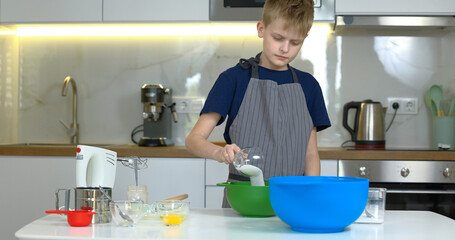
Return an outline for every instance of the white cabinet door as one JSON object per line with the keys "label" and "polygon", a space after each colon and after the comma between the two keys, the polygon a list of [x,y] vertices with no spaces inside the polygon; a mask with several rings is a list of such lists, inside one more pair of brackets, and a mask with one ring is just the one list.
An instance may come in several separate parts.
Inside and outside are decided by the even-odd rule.
{"label": "white cabinet door", "polygon": [[205,185],[205,194],[206,192],[205,201],[205,208],[222,208],[222,202],[224,187],[219,187],[215,185],[218,183],[226,182],[228,175],[228,165],[221,163],[211,159],[206,159],[205,164],[205,174],[206,178]]}
{"label": "white cabinet door", "polygon": [[321,162],[321,176],[337,176],[338,174],[338,160],[335,160],[321,159],[320,164]]}
{"label": "white cabinet door", "polygon": [[206,159],[205,161],[206,173],[205,171],[206,176],[206,180],[205,185],[216,186],[217,183],[227,182],[226,181],[228,177],[228,168],[229,166],[223,163],[220,163],[214,160],[210,159]]}
{"label": "white cabinet door", "polygon": [[137,0],[133,1],[117,0],[104,0],[103,13],[103,22],[138,22],[161,21],[208,21],[209,17],[209,1],[207,0],[158,0]]}
{"label": "white cabinet door", "polygon": [[0,0],[0,23],[62,23],[85,22],[102,22],[102,0],[21,0]]}
{"label": "white cabinet door", "polygon": [[205,208],[212,209],[217,209],[222,208],[222,204],[224,192],[225,187],[210,186],[206,186],[206,201]]}
{"label": "white cabinet door", "polygon": [[45,215],[45,211],[55,209],[55,190],[59,188],[75,188],[76,180],[75,168],[76,164],[75,157],[65,157],[43,156],[36,157],[24,156],[0,156],[0,193],[1,191],[0,204],[2,213],[0,216],[0,227],[1,239],[15,239],[14,234],[17,230],[29,223]]}
{"label": "white cabinet door", "polygon": [[[148,167],[138,171],[138,181],[140,185],[147,185],[148,191],[148,202],[151,203],[175,196],[185,193],[189,195],[190,208],[204,208],[204,200],[205,193],[204,185],[205,181],[204,172],[204,159],[198,158],[146,158]],[[127,199],[127,186],[135,184],[134,171],[133,169],[126,167],[119,163],[117,167],[117,172],[116,179],[113,191],[113,199]]]}

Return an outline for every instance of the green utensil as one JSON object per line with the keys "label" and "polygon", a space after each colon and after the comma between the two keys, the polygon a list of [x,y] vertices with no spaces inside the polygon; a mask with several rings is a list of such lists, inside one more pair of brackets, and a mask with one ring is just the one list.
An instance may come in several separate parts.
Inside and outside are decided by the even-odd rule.
{"label": "green utensil", "polygon": [[451,101],[449,111],[449,116],[455,116],[455,99],[454,97]]}
{"label": "green utensil", "polygon": [[430,96],[430,90],[428,90],[425,94],[425,103],[427,108],[429,109],[433,116],[436,116],[437,114],[437,110],[435,105],[431,99]]}
{"label": "green utensil", "polygon": [[444,113],[442,109],[441,108],[441,103],[443,92],[442,87],[439,85],[432,85],[430,89],[430,97],[431,99],[434,103],[436,107],[437,113],[436,115],[439,116],[444,116]]}

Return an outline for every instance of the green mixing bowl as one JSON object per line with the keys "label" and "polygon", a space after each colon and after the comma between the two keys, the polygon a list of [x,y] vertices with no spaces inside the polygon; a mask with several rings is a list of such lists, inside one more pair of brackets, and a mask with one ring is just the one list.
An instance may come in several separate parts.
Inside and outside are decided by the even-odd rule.
{"label": "green mixing bowl", "polygon": [[269,198],[269,187],[268,182],[265,182],[265,186],[251,186],[251,182],[227,182],[223,183],[218,183],[217,186],[221,186],[226,187],[227,193],[227,199],[232,208],[239,213],[244,216],[249,217],[266,217],[275,216],[275,213],[271,205]]}

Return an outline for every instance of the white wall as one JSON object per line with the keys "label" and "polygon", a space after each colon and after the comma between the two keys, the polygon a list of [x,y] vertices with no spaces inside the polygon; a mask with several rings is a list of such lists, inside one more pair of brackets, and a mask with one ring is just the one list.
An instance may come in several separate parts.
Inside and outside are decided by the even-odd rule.
{"label": "white wall", "polygon": [[18,50],[16,36],[9,36],[8,35],[0,37],[0,114],[0,143],[13,142],[18,141],[18,121],[17,117],[18,111],[18,94],[19,90],[18,85]]}
{"label": "white wall", "polygon": [[[201,37],[50,37],[19,37],[19,63],[18,142],[69,142],[65,128],[57,121],[61,119],[67,122],[71,121],[71,89],[67,98],[60,95],[64,77],[71,74],[76,80],[78,88],[79,106],[80,140],[85,143],[131,143],[129,136],[133,128],[142,123],[141,115],[140,88],[144,83],[161,83],[173,89],[175,96],[206,96],[218,75],[227,68],[236,64],[239,58],[253,56],[261,50],[261,40],[256,37],[215,37],[205,36]],[[314,74],[323,89],[328,110],[333,126],[318,134],[319,146],[338,146],[351,137],[342,126],[342,109],[345,102],[363,100],[369,98],[386,104],[387,97],[417,97],[419,101],[419,113],[415,115],[398,115],[387,135],[387,144],[393,146],[429,147],[431,143],[431,119],[423,101],[424,92],[433,84],[444,85],[444,100],[455,96],[455,36],[454,32],[426,30],[409,32],[403,31],[380,32],[369,30],[340,34],[328,33],[321,28],[314,26],[302,49],[301,54],[291,65]],[[179,114],[180,122],[174,125],[174,138],[177,145],[183,145],[185,137],[197,119],[198,114]],[[210,140],[222,141],[223,126],[216,129]],[[4,142],[12,141],[6,133],[0,131],[0,138]],[[392,115],[386,115],[386,123],[390,121]]]}

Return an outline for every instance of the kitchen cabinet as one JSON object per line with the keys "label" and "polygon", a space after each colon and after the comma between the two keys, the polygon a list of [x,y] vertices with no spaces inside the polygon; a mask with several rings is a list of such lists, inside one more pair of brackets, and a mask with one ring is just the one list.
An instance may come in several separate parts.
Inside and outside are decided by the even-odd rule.
{"label": "kitchen cabinet", "polygon": [[[228,174],[228,165],[219,163],[217,161],[210,159],[206,159],[205,166],[205,174],[206,178],[205,185],[205,194],[206,192],[205,201],[205,208],[221,208],[224,189],[224,187],[219,187],[215,185],[218,183],[225,182],[227,178]],[[321,176],[337,176],[338,172],[338,160],[327,159],[323,159],[321,162]]]}
{"label": "kitchen cabinet", "polygon": [[209,17],[209,1],[205,0],[195,0],[191,1],[181,0],[169,0],[165,1],[151,0],[138,0],[134,1],[116,0],[43,0],[39,1],[31,0],[0,0],[0,22],[4,24],[33,23],[99,23],[106,22],[111,23],[134,22],[151,22],[174,21],[208,21]]}
{"label": "kitchen cabinet", "polygon": [[102,19],[102,0],[42,0],[38,1],[34,0],[0,0],[0,21],[2,24],[25,23],[82,23],[86,22],[95,23],[101,23]]}
{"label": "kitchen cabinet", "polygon": [[337,176],[338,174],[338,160],[328,159],[321,159],[321,176]]}
{"label": "kitchen cabinet", "polygon": [[205,190],[206,194],[205,199],[205,208],[222,208],[222,201],[223,197],[224,187],[220,187],[215,185],[218,183],[226,182],[228,175],[228,165],[221,163],[211,159],[206,159],[205,164],[205,177],[206,175],[205,184]]}
{"label": "kitchen cabinet", "polygon": [[62,157],[40,156],[35,157],[23,156],[0,156],[0,190],[1,194],[0,203],[2,207],[2,213],[0,217],[0,231],[2,239],[14,239],[14,231],[31,221],[44,215],[45,210],[55,209],[55,200],[54,191],[59,188],[71,188],[75,187],[75,164],[74,157]]}
{"label": "kitchen cabinet", "polygon": [[137,0],[133,1],[117,0],[104,0],[103,13],[103,22],[139,22],[162,21],[208,21],[209,17],[209,0],[194,0],[190,1],[184,0],[168,0],[164,1],[158,0]]}

